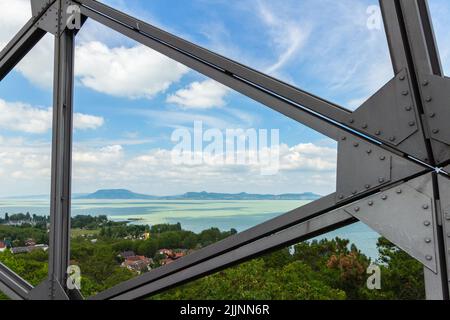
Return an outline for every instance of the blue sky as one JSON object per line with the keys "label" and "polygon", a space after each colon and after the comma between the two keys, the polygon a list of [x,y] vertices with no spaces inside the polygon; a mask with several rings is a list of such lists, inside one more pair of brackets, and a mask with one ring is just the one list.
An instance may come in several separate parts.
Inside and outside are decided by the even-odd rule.
{"label": "blue sky", "polygon": [[[78,35],[76,45],[75,126],[74,137],[73,192],[90,192],[100,188],[126,188],[149,194],[175,194],[190,191],[281,193],[313,191],[322,194],[333,193],[335,186],[336,145],[333,141],[138,44],[89,20]],[[355,109],[393,76],[384,30],[367,28],[367,7],[378,4],[375,0],[350,0],[340,1],[322,0],[284,1],[160,0],[111,0],[103,2],[203,46],[351,109]],[[52,87],[53,39],[47,35],[0,85],[0,195],[5,196],[24,194],[46,194],[49,190]],[[176,128],[192,129],[194,121],[203,121],[205,128],[279,129],[281,146],[280,172],[272,176],[261,176],[257,167],[250,165],[222,165],[182,166],[173,164],[169,154],[175,143],[169,138]],[[0,48],[4,45],[30,16],[28,0],[0,0]],[[447,38],[446,18],[450,12],[450,4],[444,0],[430,0],[445,69],[450,71],[450,42]]]}

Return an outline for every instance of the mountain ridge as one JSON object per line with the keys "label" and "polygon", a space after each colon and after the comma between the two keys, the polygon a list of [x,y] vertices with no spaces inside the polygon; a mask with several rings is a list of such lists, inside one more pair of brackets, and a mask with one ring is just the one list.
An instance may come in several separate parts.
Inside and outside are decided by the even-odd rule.
{"label": "mountain ridge", "polygon": [[274,194],[252,194],[244,192],[234,194],[228,193],[213,193],[204,191],[200,192],[187,192],[181,195],[165,196],[157,196],[135,193],[126,189],[100,189],[93,193],[76,197],[76,199],[97,199],[106,200],[111,199],[126,200],[124,199],[133,200],[315,200],[321,197],[320,195],[309,192],[301,193],[297,194],[293,193],[288,193],[276,195]]}

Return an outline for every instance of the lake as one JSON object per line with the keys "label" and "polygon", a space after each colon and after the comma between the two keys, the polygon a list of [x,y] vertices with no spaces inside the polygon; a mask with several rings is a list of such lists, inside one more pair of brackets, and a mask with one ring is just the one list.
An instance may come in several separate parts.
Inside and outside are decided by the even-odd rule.
{"label": "lake", "polygon": [[[308,201],[290,200],[240,201],[170,200],[83,200],[74,199],[72,203],[72,215],[106,215],[110,220],[117,221],[133,220],[133,223],[140,224],[181,223],[183,229],[199,232],[212,227],[216,227],[222,230],[229,230],[233,228],[242,231],[308,203]],[[378,256],[376,245],[379,235],[362,223],[357,223],[329,233],[318,238],[330,238],[339,237],[348,239],[367,255],[374,259]],[[31,199],[0,199],[0,217],[6,212],[10,214],[31,212],[29,214],[44,215],[49,215],[49,200]]]}

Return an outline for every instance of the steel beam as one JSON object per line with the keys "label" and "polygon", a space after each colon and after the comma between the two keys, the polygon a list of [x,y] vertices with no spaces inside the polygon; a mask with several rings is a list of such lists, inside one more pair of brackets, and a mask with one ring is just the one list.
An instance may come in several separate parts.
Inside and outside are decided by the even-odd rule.
{"label": "steel beam", "polygon": [[[70,254],[70,233],[71,181],[72,139],[72,132],[74,69],[74,30],[64,29],[55,36],[54,90],[52,164],[50,217],[51,223],[50,235],[49,262],[49,275],[50,287],[56,282],[60,284],[65,290],[66,286],[66,275]],[[58,6],[62,7],[62,2],[59,0]]]}
{"label": "steel beam", "polygon": [[26,300],[29,293],[33,288],[28,282],[24,280],[18,275],[0,262],[0,290],[4,293],[10,298],[16,300]]}

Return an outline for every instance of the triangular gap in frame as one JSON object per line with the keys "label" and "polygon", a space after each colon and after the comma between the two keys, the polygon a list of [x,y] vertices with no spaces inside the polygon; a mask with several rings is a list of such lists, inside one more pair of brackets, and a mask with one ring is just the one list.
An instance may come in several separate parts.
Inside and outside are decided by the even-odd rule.
{"label": "triangular gap in frame", "polygon": [[[335,190],[336,142],[179,64],[92,21],[88,20],[77,36],[75,52],[75,72],[74,113],[89,115],[83,119],[84,127],[75,128],[73,142],[71,263],[80,267],[82,276],[82,291],[85,296],[92,296],[121,282],[161,267],[220,240],[287,212]],[[257,145],[270,150],[279,141],[279,158],[274,158],[274,168],[262,162],[249,163],[257,152],[252,153],[253,136]],[[239,129],[248,134],[243,144],[234,139],[234,150],[227,144],[227,130],[234,131]],[[214,139],[221,146],[214,150],[208,147]],[[106,273],[99,275],[95,266],[102,266]],[[231,149],[232,159],[226,158],[227,146]],[[239,153],[238,145],[245,145],[243,152]]]}
{"label": "triangular gap in frame", "polygon": [[[33,286],[37,285],[47,278],[49,241],[48,235],[50,208],[50,187],[53,109],[53,71],[54,39],[52,35],[46,35],[36,45],[8,74],[0,83],[0,211],[0,261]],[[2,299],[7,297],[1,294]]]}

